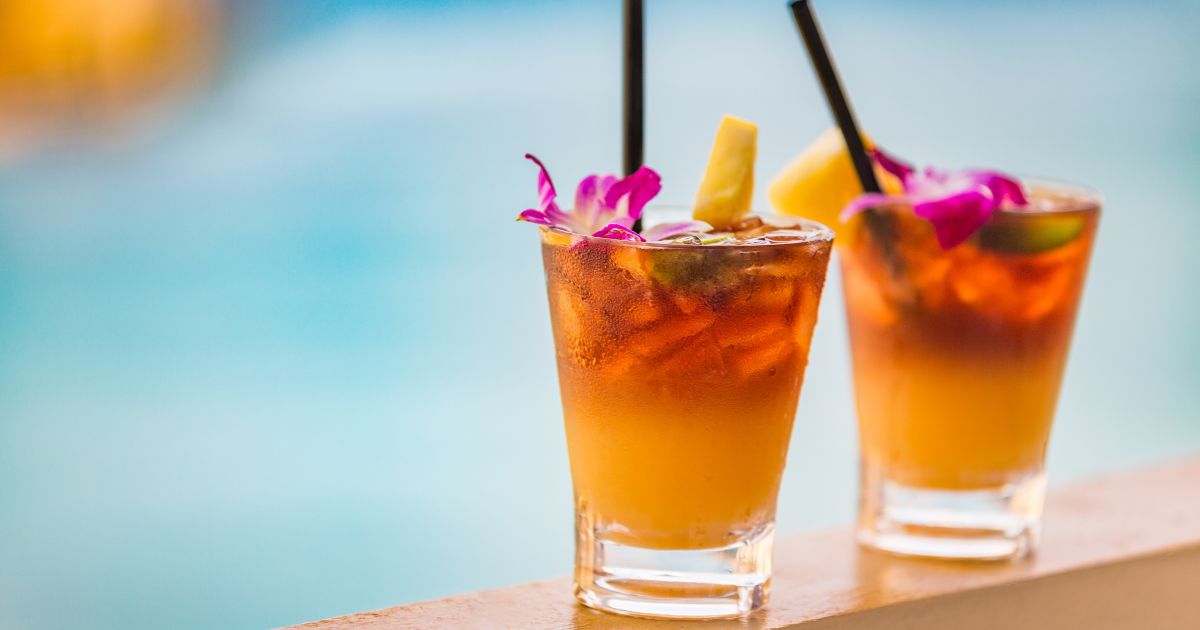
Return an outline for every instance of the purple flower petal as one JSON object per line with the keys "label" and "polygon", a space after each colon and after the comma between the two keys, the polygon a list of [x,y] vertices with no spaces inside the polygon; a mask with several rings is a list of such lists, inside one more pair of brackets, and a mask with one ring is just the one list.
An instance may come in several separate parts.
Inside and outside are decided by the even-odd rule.
{"label": "purple flower petal", "polygon": [[542,162],[536,157],[528,153],[524,157],[534,162],[539,168],[538,186],[539,204],[539,209],[544,213],[550,215],[552,211],[556,212],[560,212],[556,203],[556,191],[548,171]]}
{"label": "purple flower petal", "polygon": [[634,220],[640,218],[644,206],[661,191],[661,179],[658,173],[647,167],[643,166],[627,177],[619,181],[608,190],[605,201],[605,205],[616,210],[617,220],[623,224],[627,222],[631,226]]}
{"label": "purple flower petal", "polygon": [[940,247],[949,249],[965,241],[987,222],[996,209],[1008,201],[1018,206],[1026,205],[1027,200],[1019,181],[998,172],[985,170],[941,171],[930,167],[919,173],[910,166],[878,149],[873,149],[872,156],[882,169],[902,179],[904,195],[864,194],[856,198],[844,208],[840,215],[843,221],[865,210],[882,205],[905,204],[911,205],[915,214],[932,222]]}
{"label": "purple flower petal", "polygon": [[618,235],[605,238],[622,238],[627,240],[643,240],[630,230],[648,201],[658,194],[661,189],[660,176],[651,169],[643,167],[628,177],[620,179],[612,175],[591,175],[582,180],[576,190],[575,207],[568,211],[563,211],[556,202],[557,193],[548,171],[542,162],[530,153],[526,157],[539,167],[538,186],[539,204],[537,208],[524,211],[518,216],[518,220],[557,227],[578,234],[591,234],[607,230],[615,225],[638,237],[632,239],[626,234],[608,231]]}
{"label": "purple flower petal", "polygon": [[527,209],[519,214],[516,221],[523,221],[541,225],[553,225],[552,221],[543,212],[533,209]]}
{"label": "purple flower petal", "polygon": [[881,168],[895,176],[902,182],[906,182],[915,169],[911,166],[888,154],[876,146],[871,152],[871,155]]}
{"label": "purple flower petal", "polygon": [[574,208],[572,209],[573,221],[582,233],[587,233],[610,222],[612,212],[606,207],[605,200],[610,189],[617,183],[618,179],[612,175],[590,175],[582,180],[577,188]]}
{"label": "purple flower petal", "polygon": [[620,224],[611,223],[592,234],[593,237],[613,239],[618,240],[643,242],[647,240],[637,233]]}
{"label": "purple flower petal", "polygon": [[913,203],[913,213],[930,221],[933,225],[939,245],[944,249],[950,249],[965,241],[989,220],[996,205],[989,189],[982,187],[978,189],[963,191],[943,198]]}
{"label": "purple flower petal", "polygon": [[658,224],[650,228],[643,230],[641,236],[647,241],[657,241],[672,237],[682,233],[694,231],[706,232],[714,229],[711,225],[702,221],[685,221],[687,222],[668,223]]}
{"label": "purple flower petal", "polygon": [[1018,181],[995,171],[980,170],[982,171],[966,171],[965,174],[989,189],[998,206],[1003,204],[1005,200],[1011,201],[1014,205],[1021,207],[1026,206],[1028,202],[1023,189]]}

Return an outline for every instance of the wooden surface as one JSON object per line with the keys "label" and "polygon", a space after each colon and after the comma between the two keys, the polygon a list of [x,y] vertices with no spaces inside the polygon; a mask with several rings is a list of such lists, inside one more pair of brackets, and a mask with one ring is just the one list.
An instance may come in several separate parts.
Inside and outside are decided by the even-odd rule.
{"label": "wooden surface", "polygon": [[715,628],[857,630],[880,628],[934,630],[945,628],[1048,630],[1129,628],[1200,630],[1200,457],[1148,469],[1098,478],[1050,492],[1047,505],[1042,548],[1034,558],[1008,564],[968,564],[895,558],[856,547],[849,528],[803,534],[781,540],[777,546],[772,595],[766,608],[742,620],[718,622],[667,622],[632,619],[595,612],[575,604],[568,578],[525,584],[298,625],[307,630],[432,628],[611,629]]}

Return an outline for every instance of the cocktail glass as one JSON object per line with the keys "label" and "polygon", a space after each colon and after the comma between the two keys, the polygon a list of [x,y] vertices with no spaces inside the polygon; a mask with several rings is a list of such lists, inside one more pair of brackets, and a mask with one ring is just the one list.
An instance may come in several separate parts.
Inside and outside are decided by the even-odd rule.
{"label": "cocktail glass", "polygon": [[542,245],[576,507],[576,595],[585,605],[612,612],[648,617],[705,618],[739,616],[763,605],[769,592],[776,501],[831,247],[832,232],[820,224],[788,218],[794,229],[778,231],[746,244],[700,245],[626,242],[542,229]]}
{"label": "cocktail glass", "polygon": [[840,249],[851,341],[860,436],[862,472],[858,534],[862,543],[895,553],[950,558],[996,559],[1021,557],[1037,545],[1044,495],[1044,460],[1072,332],[1098,220],[1100,201],[1094,193],[1076,187],[1029,181],[1029,208],[997,211],[975,237],[946,251],[939,247],[931,224],[905,207],[879,208],[854,241]]}

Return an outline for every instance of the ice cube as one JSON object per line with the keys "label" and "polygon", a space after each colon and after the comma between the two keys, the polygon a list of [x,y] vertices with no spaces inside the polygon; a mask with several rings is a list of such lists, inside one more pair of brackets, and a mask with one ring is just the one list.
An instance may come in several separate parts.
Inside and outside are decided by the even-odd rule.
{"label": "ice cube", "polygon": [[780,311],[775,313],[753,313],[741,315],[722,315],[713,326],[713,332],[722,348],[757,345],[766,341],[775,341],[789,337],[789,327],[784,313]]}
{"label": "ice cube", "polygon": [[645,261],[644,252],[635,247],[625,246],[614,246],[609,255],[613,265],[628,272],[634,276],[644,281],[648,281],[648,275],[645,268]]}
{"label": "ice cube", "polygon": [[663,314],[663,307],[655,300],[632,300],[621,305],[621,310],[615,313],[616,324],[622,330],[642,328],[660,319]]}
{"label": "ice cube", "polygon": [[799,230],[783,229],[775,229],[763,235],[765,239],[772,243],[800,243],[812,240],[813,233]]}
{"label": "ice cube", "polygon": [[879,326],[889,326],[898,321],[900,316],[900,302],[889,298],[888,286],[891,281],[887,271],[878,269],[872,266],[872,262],[853,256],[842,257],[843,284],[848,312],[852,320],[862,317]]}
{"label": "ice cube", "polygon": [[788,270],[778,269],[781,275],[774,275],[769,273],[758,273],[766,268],[759,267],[747,275],[749,280],[742,285],[742,290],[732,295],[726,304],[731,308],[738,310],[784,313],[792,306],[794,295],[794,277],[782,274]]}
{"label": "ice cube", "polygon": [[631,352],[642,357],[653,357],[672,350],[683,341],[708,329],[716,318],[711,312],[700,310],[691,315],[681,315],[665,318],[661,321],[626,336],[620,343]]}
{"label": "ice cube", "polygon": [[708,310],[708,316],[711,316],[711,309],[708,303],[700,296],[677,290],[665,290],[664,293],[666,293],[671,301],[678,310],[685,315],[689,315],[694,313],[701,309]]}
{"label": "ice cube", "polygon": [[780,368],[784,367],[793,354],[796,345],[789,338],[768,340],[752,346],[733,349],[725,349],[723,354],[725,362],[732,372],[738,376],[744,378],[778,373]]}
{"label": "ice cube", "polygon": [[795,306],[790,318],[792,322],[793,338],[801,352],[807,355],[813,333],[817,320],[821,289],[821,285],[801,280],[797,282]]}
{"label": "ice cube", "polygon": [[1035,287],[1028,288],[1023,292],[1026,297],[1021,315],[1025,321],[1036,321],[1072,303],[1071,295],[1078,280],[1074,269],[1064,265],[1055,269],[1038,281]]}
{"label": "ice cube", "polygon": [[760,217],[750,217],[731,226],[729,230],[733,232],[737,239],[744,242],[761,236],[778,228],[775,226],[764,223]]}
{"label": "ice cube", "polygon": [[650,378],[662,378],[700,380],[708,378],[724,378],[726,371],[723,355],[711,331],[704,331],[688,339],[671,352],[665,353],[651,368]]}
{"label": "ice cube", "polygon": [[659,242],[696,245],[700,245],[704,244],[701,237],[694,233],[684,233],[665,239],[663,239]]}
{"label": "ice cube", "polygon": [[764,225],[762,218],[757,216],[750,216],[734,223],[729,226],[728,230],[736,233],[737,232],[755,229]]}
{"label": "ice cube", "polygon": [[601,336],[603,327],[586,301],[571,288],[565,285],[558,284],[552,288],[549,297],[557,354],[580,365],[586,365],[596,361],[603,345]]}

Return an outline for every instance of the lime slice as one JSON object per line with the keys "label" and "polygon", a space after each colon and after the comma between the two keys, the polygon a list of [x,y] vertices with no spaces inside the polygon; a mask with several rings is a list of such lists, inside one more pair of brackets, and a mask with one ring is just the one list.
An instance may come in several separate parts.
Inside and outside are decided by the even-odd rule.
{"label": "lime slice", "polygon": [[648,250],[646,253],[648,273],[659,283],[669,287],[680,287],[689,286],[698,288],[705,283],[717,283],[722,281],[730,265],[721,265],[717,258],[698,251],[690,251],[670,250],[666,251]]}
{"label": "lime slice", "polygon": [[1041,215],[1012,213],[997,213],[994,217],[979,233],[979,243],[982,248],[1005,253],[1026,254],[1036,254],[1056,249],[1069,243],[1075,239],[1085,230],[1085,217],[1077,215]]}
{"label": "lime slice", "polygon": [[711,233],[706,233],[698,236],[702,244],[707,245],[716,244],[732,240],[735,238],[733,234],[728,232],[715,232]]}

